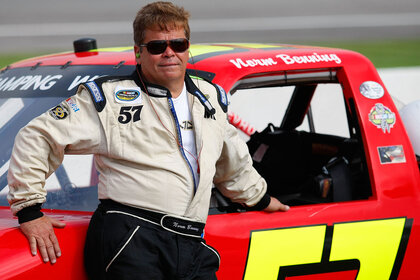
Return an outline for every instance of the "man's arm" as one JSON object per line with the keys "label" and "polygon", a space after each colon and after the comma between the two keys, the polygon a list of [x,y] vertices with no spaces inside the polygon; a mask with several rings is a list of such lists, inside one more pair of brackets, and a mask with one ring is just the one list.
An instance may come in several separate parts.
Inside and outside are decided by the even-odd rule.
{"label": "man's arm", "polygon": [[252,166],[252,160],[245,142],[240,137],[236,129],[232,125],[227,125],[223,151],[221,157],[216,165],[217,169],[215,180],[214,182],[221,192],[235,202],[244,203],[249,209],[258,211],[263,210],[267,212],[282,211],[288,211],[290,207],[283,204],[275,198],[270,196],[266,193],[267,187],[265,181]]}
{"label": "man's arm", "polygon": [[34,257],[37,253],[37,246],[39,248],[42,259],[46,262],[51,261],[52,265],[56,262],[56,258],[61,256],[61,251],[56,237],[54,232],[53,227],[62,228],[66,225],[64,223],[45,216],[41,211],[41,204],[39,203],[25,208],[16,213],[20,226],[22,232],[28,240],[31,252]]}
{"label": "man's arm", "polygon": [[263,195],[263,196],[257,204],[251,207],[248,207],[248,209],[257,211],[261,211],[262,210],[266,212],[287,211],[291,208],[290,207],[280,202],[277,198],[270,196],[267,193]]}
{"label": "man's arm", "polygon": [[268,206],[264,209],[264,211],[269,212],[283,211],[287,211],[291,208],[289,206],[282,203],[276,198],[274,197],[270,197],[270,202]]}
{"label": "man's arm", "polygon": [[63,228],[66,224],[42,215],[41,205],[46,199],[45,181],[61,163],[65,152],[78,153],[96,153],[101,146],[102,132],[100,122],[89,95],[83,92],[71,98],[76,105],[78,110],[73,110],[66,101],[33,120],[19,132],[16,137],[7,177],[9,188],[8,200],[14,215],[18,216],[21,230],[29,242],[32,255],[36,255],[38,247],[43,260],[54,263],[61,252],[53,227]]}
{"label": "man's arm", "polygon": [[56,261],[57,257],[61,257],[61,250],[53,228],[65,228],[65,223],[59,221],[46,216],[42,216],[42,217],[26,222],[20,224],[20,228],[23,234],[25,235],[29,242],[31,252],[34,257],[37,253],[37,247],[38,247],[42,258],[44,262],[50,261],[53,265]]}

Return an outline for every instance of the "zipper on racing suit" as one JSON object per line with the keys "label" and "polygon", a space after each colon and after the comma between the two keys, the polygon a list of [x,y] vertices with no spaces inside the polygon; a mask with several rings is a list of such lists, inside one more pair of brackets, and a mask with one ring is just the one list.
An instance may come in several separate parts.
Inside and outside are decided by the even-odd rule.
{"label": "zipper on racing suit", "polygon": [[183,146],[180,128],[179,122],[177,117],[172,98],[168,98],[168,100],[169,106],[175,122],[177,133],[178,138],[179,146],[180,151],[183,157],[187,163],[191,172],[193,180],[194,188],[194,193],[195,193],[197,189],[196,180],[192,166],[187,157],[183,148]]}

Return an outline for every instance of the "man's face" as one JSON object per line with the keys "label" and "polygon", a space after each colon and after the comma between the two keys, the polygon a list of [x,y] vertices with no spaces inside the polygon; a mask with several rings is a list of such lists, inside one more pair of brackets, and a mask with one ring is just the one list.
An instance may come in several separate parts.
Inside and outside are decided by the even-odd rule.
{"label": "man's face", "polygon": [[[135,58],[137,62],[141,65],[143,75],[149,82],[170,88],[170,85],[175,82],[183,83],[189,54],[187,49],[185,52],[179,53],[175,52],[168,46],[163,53],[155,55],[149,53],[146,47],[141,47],[135,46],[135,52],[140,53],[140,57]],[[185,33],[183,28],[171,29],[167,31],[157,28],[145,29],[144,45],[153,40],[168,40],[180,38],[185,38]]]}

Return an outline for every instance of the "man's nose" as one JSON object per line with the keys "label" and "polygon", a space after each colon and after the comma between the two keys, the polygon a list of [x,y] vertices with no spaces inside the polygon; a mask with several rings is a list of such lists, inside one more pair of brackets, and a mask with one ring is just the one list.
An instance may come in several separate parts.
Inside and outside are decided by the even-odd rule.
{"label": "man's nose", "polygon": [[170,45],[168,45],[163,54],[163,56],[165,56],[170,57],[175,55],[175,52],[171,49]]}

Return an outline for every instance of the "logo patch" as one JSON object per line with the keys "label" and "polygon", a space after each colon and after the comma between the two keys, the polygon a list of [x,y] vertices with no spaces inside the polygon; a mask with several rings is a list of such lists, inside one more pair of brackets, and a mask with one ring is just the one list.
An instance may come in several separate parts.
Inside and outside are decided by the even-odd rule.
{"label": "logo patch", "polygon": [[69,114],[69,112],[67,108],[61,105],[59,105],[49,110],[49,113],[54,119],[59,120],[65,119]]}
{"label": "logo patch", "polygon": [[153,87],[149,87],[151,86],[147,87],[148,92],[153,95],[165,97],[168,96],[168,91],[166,90]]}
{"label": "logo patch", "polygon": [[125,88],[118,86],[117,86],[115,90],[114,98],[117,103],[128,104],[141,104],[142,102],[141,96],[141,92],[140,88]]}
{"label": "logo patch", "polygon": [[96,103],[98,103],[104,100],[103,98],[100,90],[94,81],[92,81],[85,84],[88,86],[92,93]]}
{"label": "logo patch", "polygon": [[66,99],[67,104],[69,105],[71,109],[75,112],[79,111],[80,109],[76,103],[76,102],[73,101],[72,98],[67,98],[69,99]]}
{"label": "logo patch", "polygon": [[228,106],[228,102],[226,93],[225,91],[220,85],[216,84],[216,85],[218,88],[220,92],[220,100],[223,105]]}
{"label": "logo patch", "polygon": [[392,146],[378,147],[378,151],[381,164],[400,163],[405,163],[406,161],[404,150],[402,145],[394,145],[396,146]]}
{"label": "logo patch", "polygon": [[389,134],[391,129],[394,125],[396,120],[395,115],[391,110],[382,104],[380,103],[376,103],[374,107],[371,110],[369,114],[369,120],[378,128],[382,129],[382,130],[385,134],[387,131]]}
{"label": "logo patch", "polygon": [[361,84],[359,89],[362,95],[370,99],[378,99],[384,96],[384,89],[379,83],[372,81],[366,81]]}
{"label": "logo patch", "polygon": [[184,130],[191,130],[193,129],[193,125],[192,121],[188,120],[184,120],[186,121],[182,121],[180,124],[180,128]]}

